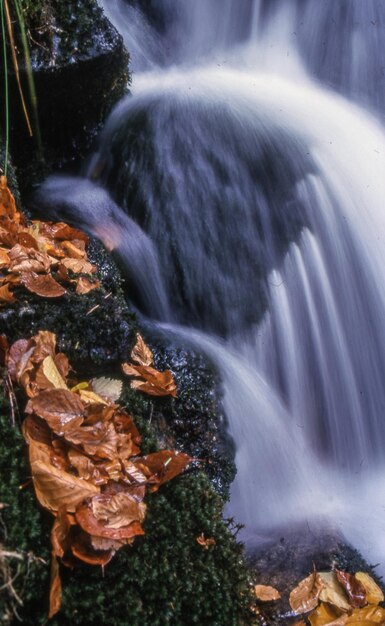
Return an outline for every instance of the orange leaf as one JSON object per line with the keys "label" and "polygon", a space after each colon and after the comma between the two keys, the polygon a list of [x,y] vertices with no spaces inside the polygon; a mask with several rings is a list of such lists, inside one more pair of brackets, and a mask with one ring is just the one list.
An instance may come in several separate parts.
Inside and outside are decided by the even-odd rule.
{"label": "orange leaf", "polygon": [[311,626],[343,626],[347,625],[348,615],[332,605],[321,603],[315,610],[308,618],[310,622]]}
{"label": "orange leaf", "polygon": [[160,485],[170,480],[180,474],[188,465],[193,460],[190,456],[184,453],[179,453],[173,450],[161,450],[161,451],[154,453],[148,455],[136,460],[135,464],[139,463],[147,467],[149,471],[156,479],[156,485],[152,486],[152,491],[156,491]]}
{"label": "orange leaf", "polygon": [[59,564],[57,558],[53,553],[51,564],[51,582],[50,589],[49,612],[48,619],[51,619],[60,609],[61,604],[62,588],[59,569]]}
{"label": "orange leaf", "polygon": [[21,281],[27,290],[42,297],[49,298],[55,298],[63,296],[67,291],[50,275],[39,275],[33,272],[21,274]]}
{"label": "orange leaf", "polygon": [[84,504],[79,506],[75,515],[77,521],[83,530],[94,536],[115,539],[128,539],[138,535],[143,535],[144,533],[143,529],[139,521],[132,521],[129,525],[116,528],[108,527],[103,520],[96,518],[90,504]]}
{"label": "orange leaf", "polygon": [[264,602],[274,601],[279,600],[281,596],[278,590],[271,586],[258,584],[254,586],[254,592],[257,599]]}
{"label": "orange leaf", "polygon": [[291,591],[289,598],[289,602],[292,609],[296,614],[306,613],[312,610],[317,606],[320,594],[324,586],[322,580],[317,572],[314,572],[299,583],[296,588]]}
{"label": "orange leaf", "polygon": [[132,381],[131,386],[141,392],[154,396],[171,396],[176,397],[176,386],[171,371],[167,370],[160,372],[149,366],[135,366],[125,363],[122,366],[123,372],[127,375],[141,378],[144,382],[140,381]]}
{"label": "orange leaf", "polygon": [[98,487],[69,473],[56,468],[51,464],[36,459],[31,465],[33,480],[37,497],[42,506],[52,511],[58,511],[61,507],[65,507],[68,512],[74,512],[79,504],[84,500],[98,494],[100,490]]}
{"label": "orange leaf", "polygon": [[68,515],[64,507],[59,509],[52,528],[51,535],[51,541],[53,549],[54,556],[63,557],[66,551],[70,549],[70,542],[69,535],[71,527],[72,526]]}
{"label": "orange leaf", "polygon": [[14,295],[13,294],[10,290],[8,284],[6,284],[0,287],[0,304],[5,303],[10,303],[15,301]]}
{"label": "orange leaf", "polygon": [[[80,560],[90,565],[98,566],[103,566],[109,563],[117,549],[98,550],[94,548],[91,542],[92,537],[83,532],[78,532],[74,540],[71,547],[73,555]],[[121,544],[121,546],[125,544]]]}
{"label": "orange leaf", "polygon": [[27,248],[17,243],[9,252],[10,264],[9,271],[16,273],[30,272],[41,273],[47,273],[50,269],[52,262],[49,256],[40,252],[33,248]]}
{"label": "orange leaf", "polygon": [[7,250],[0,248],[0,269],[8,268],[10,264],[10,258]]}
{"label": "orange leaf", "polygon": [[131,360],[135,363],[139,365],[146,366],[151,366],[153,363],[153,354],[149,347],[145,343],[141,335],[138,333],[136,334],[137,340],[135,345],[131,353]]}
{"label": "orange leaf", "polygon": [[77,279],[76,286],[76,293],[81,295],[86,294],[95,289],[100,288],[101,284],[99,280],[94,280],[92,281],[87,278],[81,276]]}
{"label": "orange leaf", "polygon": [[216,542],[214,538],[205,538],[204,533],[201,534],[201,535],[196,538],[197,543],[201,546],[206,550],[208,550],[210,546],[212,546],[216,545]]}
{"label": "orange leaf", "polygon": [[41,392],[38,396],[29,400],[26,409],[26,413],[34,413],[45,420],[55,433],[62,436],[71,423],[75,420],[77,425],[79,421],[78,418],[84,419],[84,406],[79,396],[65,389],[49,389]]}

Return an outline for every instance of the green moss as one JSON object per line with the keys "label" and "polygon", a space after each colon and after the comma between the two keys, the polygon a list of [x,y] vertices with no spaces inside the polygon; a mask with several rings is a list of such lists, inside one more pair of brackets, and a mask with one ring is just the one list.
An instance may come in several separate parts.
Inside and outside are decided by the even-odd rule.
{"label": "green moss", "polygon": [[[252,623],[248,610],[249,594],[248,573],[243,562],[242,549],[221,517],[223,501],[213,490],[206,476],[186,474],[164,486],[157,493],[147,497],[148,513],[144,524],[146,535],[137,540],[133,548],[121,550],[104,570],[85,566],[71,571],[63,568],[64,593],[62,611],[49,623],[53,626],[92,626],[102,624],[106,626],[185,626],[196,624],[214,626],[239,626]],[[0,502],[9,504],[2,512],[3,542],[7,550],[23,551],[26,559],[11,564],[13,575],[18,565],[21,569],[13,585],[23,600],[23,606],[16,608],[25,625],[36,626],[45,623],[48,599],[49,577],[49,533],[51,520],[37,505],[31,486],[20,490],[19,485],[28,480],[29,472],[25,457],[25,446],[18,429],[11,425],[6,404],[2,399],[0,406],[0,459],[1,483]],[[0,601],[0,622],[7,624],[18,624],[16,616],[12,616],[12,599],[7,592],[3,592]],[[154,438],[147,427],[144,432],[141,417],[135,417],[144,435],[144,449],[154,448]],[[216,540],[216,545],[206,550],[196,543],[196,538],[202,533]],[[147,408],[143,403],[139,410],[145,413]],[[138,408],[131,405],[131,413],[135,413]]]}

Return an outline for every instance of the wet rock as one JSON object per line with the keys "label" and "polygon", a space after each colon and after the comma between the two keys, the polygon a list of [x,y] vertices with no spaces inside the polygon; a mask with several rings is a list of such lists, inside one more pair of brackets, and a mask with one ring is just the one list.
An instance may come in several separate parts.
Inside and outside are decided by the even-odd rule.
{"label": "wet rock", "polygon": [[271,585],[281,592],[281,600],[274,602],[260,603],[259,608],[261,612],[261,626],[289,626],[298,620],[298,616],[293,615],[289,603],[289,595],[299,582],[310,574],[313,570],[320,571],[331,571],[334,567],[350,573],[361,571],[367,572],[383,587],[380,579],[376,576],[375,565],[368,564],[356,549],[345,542],[343,538],[331,530],[329,531],[324,528],[314,528],[309,525],[286,532],[282,531],[282,536],[268,545],[264,545],[249,556],[249,566],[254,572],[256,584]]}
{"label": "wet rock", "polygon": [[[30,41],[33,71],[37,95],[42,150],[39,156],[38,134],[33,117],[33,106],[27,101],[34,130],[34,138],[29,137],[12,66],[9,67],[10,83],[10,113],[12,148],[15,164],[19,169],[19,181],[22,191],[51,171],[75,161],[79,162],[87,153],[102,123],[111,109],[126,91],[129,77],[128,70],[128,56],[121,37],[103,14],[95,0],[70,0],[64,3],[60,0],[45,2],[30,3],[26,10],[27,26],[32,37]],[[20,58],[21,78],[27,95],[27,73]],[[15,23],[15,37],[18,30]]]}
{"label": "wet rock", "polygon": [[166,446],[181,449],[201,461],[201,467],[209,477],[218,492],[227,498],[230,485],[235,476],[236,471],[234,462],[235,452],[234,444],[226,432],[227,425],[222,405],[222,395],[219,376],[205,357],[185,348],[157,343],[154,349],[155,365],[159,370],[168,369],[172,371],[177,384],[178,394],[174,402],[160,401],[154,404],[152,418],[160,437]]}

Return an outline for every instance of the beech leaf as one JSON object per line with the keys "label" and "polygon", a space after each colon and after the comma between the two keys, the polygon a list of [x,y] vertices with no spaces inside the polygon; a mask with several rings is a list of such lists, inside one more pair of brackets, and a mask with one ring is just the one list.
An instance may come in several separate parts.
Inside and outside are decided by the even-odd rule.
{"label": "beech leaf", "polygon": [[39,275],[34,272],[21,274],[21,281],[27,290],[42,297],[49,298],[55,298],[63,296],[67,291],[50,275]]}
{"label": "beech leaf", "polygon": [[366,599],[369,604],[376,605],[384,601],[384,595],[381,589],[369,574],[362,572],[357,572],[355,575],[356,579],[359,580],[364,587],[366,592]]}
{"label": "beech leaf", "polygon": [[329,605],[322,603],[311,613],[308,618],[310,622],[311,626],[345,626],[347,623],[348,615],[340,610],[334,606]]}
{"label": "beech leaf", "polygon": [[254,585],[254,592],[257,599],[264,602],[274,601],[279,600],[281,596],[278,590],[271,586],[265,585],[259,585]]}
{"label": "beech leaf", "polygon": [[338,608],[345,611],[349,611],[351,608],[343,588],[339,582],[335,572],[320,572],[319,575],[324,585],[319,597],[319,599],[323,602],[329,603]]}
{"label": "beech leaf", "polygon": [[146,366],[151,366],[153,363],[153,354],[149,347],[145,343],[141,335],[138,332],[136,336],[137,340],[136,343],[131,353],[131,360],[135,363],[139,365]]}
{"label": "beech leaf", "polygon": [[61,507],[65,507],[68,512],[75,512],[76,508],[82,501],[99,493],[100,489],[91,483],[66,472],[56,468],[51,464],[38,460],[31,463],[33,480],[37,497],[42,506],[52,511],[58,511]]}
{"label": "beech leaf", "polygon": [[66,428],[72,422],[76,419],[76,423],[78,423],[78,418],[84,419],[84,406],[79,396],[65,389],[50,389],[41,392],[38,396],[29,401],[26,408],[26,413],[34,413],[45,420],[55,433],[62,436]]}
{"label": "beech leaf", "polygon": [[385,622],[385,609],[381,607],[377,606],[370,606],[370,605],[363,608],[353,610],[352,614],[349,617],[347,623],[346,621],[347,626],[374,626],[378,624],[382,626]]}
{"label": "beech leaf", "polygon": [[62,586],[60,576],[59,568],[59,564],[56,556],[53,553],[51,564],[51,580],[50,587],[49,606],[49,610],[48,619],[50,619],[60,610],[62,593]]}
{"label": "beech leaf", "polygon": [[93,391],[103,397],[113,402],[117,401],[120,397],[123,389],[123,384],[121,380],[108,378],[104,377],[101,377],[90,380],[90,384]]}
{"label": "beech leaf", "polygon": [[344,589],[349,599],[350,605],[354,608],[361,608],[367,604],[366,595],[366,591],[364,585],[352,574],[335,569],[338,580]]}
{"label": "beech leaf", "polygon": [[317,572],[314,572],[299,583],[296,588],[291,591],[289,598],[289,602],[292,609],[296,614],[306,613],[314,609],[318,604],[319,597],[324,585],[321,578]]}

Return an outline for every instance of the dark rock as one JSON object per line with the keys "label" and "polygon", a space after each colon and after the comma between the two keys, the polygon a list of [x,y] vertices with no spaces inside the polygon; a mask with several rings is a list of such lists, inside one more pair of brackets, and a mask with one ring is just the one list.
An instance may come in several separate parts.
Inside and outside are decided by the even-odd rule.
{"label": "dark rock", "polygon": [[[32,45],[31,53],[36,90],[43,152],[37,157],[38,150],[36,128],[34,139],[29,137],[12,66],[9,67],[10,81],[10,113],[12,149],[15,164],[20,170],[19,182],[22,190],[27,189],[48,173],[72,162],[81,160],[87,153],[102,123],[111,109],[127,90],[128,76],[128,56],[121,37],[106,18],[94,0],[70,0],[64,3],[59,0],[52,0],[44,3],[38,2],[37,7],[27,7],[27,12],[34,13],[31,18],[32,22],[42,19],[40,41]],[[21,62],[21,77],[23,85],[27,86],[27,73]],[[31,25],[34,36],[39,38],[39,32]],[[34,109],[27,102],[31,115]]]}
{"label": "dark rock", "polygon": [[331,530],[329,531],[324,528],[313,528],[306,526],[282,533],[282,537],[268,546],[264,545],[249,558],[249,566],[254,572],[256,583],[273,586],[281,592],[281,599],[276,602],[260,603],[261,619],[261,626],[288,626],[297,621],[298,617],[292,613],[289,603],[290,592],[297,586],[299,582],[314,571],[331,571],[334,567],[350,573],[361,571],[369,573],[382,588],[382,583],[376,575],[374,565],[369,565],[357,551],[345,542],[343,538]]}
{"label": "dark rock", "polygon": [[201,467],[209,477],[218,492],[228,498],[229,487],[235,476],[236,471],[234,462],[235,452],[234,445],[226,431],[226,420],[222,405],[222,395],[219,376],[205,357],[188,349],[177,346],[158,343],[154,347],[155,366],[160,370],[171,369],[177,384],[178,394],[176,399],[172,402],[165,400],[154,403],[152,418],[160,438],[165,446],[181,449],[202,462]]}

